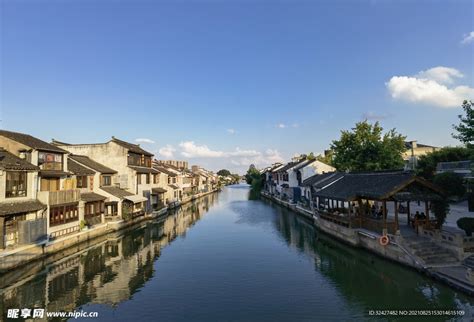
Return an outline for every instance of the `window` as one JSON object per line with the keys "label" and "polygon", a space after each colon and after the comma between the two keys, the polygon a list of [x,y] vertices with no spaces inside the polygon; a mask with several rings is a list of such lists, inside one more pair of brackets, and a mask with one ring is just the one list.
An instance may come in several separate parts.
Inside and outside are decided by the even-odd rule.
{"label": "window", "polygon": [[146,175],[146,184],[150,184],[150,174],[146,174],[145,177]]}
{"label": "window", "polygon": [[144,160],[146,161],[145,166],[148,167],[152,167],[152,161],[150,157],[148,157]]}
{"label": "window", "polygon": [[85,204],[85,218],[89,218],[97,216],[100,216],[104,211],[104,202],[102,201],[99,201],[95,202],[90,202]]}
{"label": "window", "polygon": [[41,185],[40,190],[43,191],[58,191],[60,187],[60,183],[59,179],[54,179],[56,178],[51,179],[45,178],[41,178]]}
{"label": "window", "polygon": [[133,153],[129,153],[128,158],[128,165],[140,166],[141,164],[141,155]]}
{"label": "window", "polygon": [[6,198],[17,197],[23,197],[27,196],[27,172],[6,172]]}
{"label": "window", "polygon": [[103,175],[101,179],[102,179],[101,185],[104,186],[110,186],[111,184],[111,176],[109,176]]}
{"label": "window", "polygon": [[159,175],[155,174],[153,174],[153,182],[154,184],[158,184],[159,182]]}
{"label": "window", "polygon": [[142,175],[141,174],[137,174],[137,184],[141,184],[141,180],[142,182],[141,177]]}
{"label": "window", "polygon": [[39,167],[43,170],[62,170],[62,154],[51,153],[47,152],[39,152],[38,155],[38,163]]}
{"label": "window", "polygon": [[87,181],[88,177],[86,176],[78,176],[77,179],[77,183],[76,187],[79,188],[87,188]]}
{"label": "window", "polygon": [[63,206],[59,206],[51,207],[50,210],[50,226],[55,226],[75,221],[78,221],[78,212],[77,205],[67,205]]}

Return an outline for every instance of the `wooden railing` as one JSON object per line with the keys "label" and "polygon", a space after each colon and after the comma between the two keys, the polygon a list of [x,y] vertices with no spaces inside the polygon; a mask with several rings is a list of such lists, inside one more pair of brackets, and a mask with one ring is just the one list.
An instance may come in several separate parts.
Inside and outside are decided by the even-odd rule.
{"label": "wooden railing", "polygon": [[59,205],[63,204],[79,202],[80,200],[80,189],[70,189],[72,190],[49,191],[44,191],[38,192],[38,199],[42,202],[51,206],[54,205]]}
{"label": "wooden railing", "polygon": [[362,228],[379,233],[382,233],[384,228],[386,228],[388,233],[391,234],[395,234],[397,228],[396,226],[396,222],[387,221],[386,223],[381,219],[373,219],[366,217],[358,217],[361,219],[358,219],[360,228]]}
{"label": "wooden railing", "polygon": [[350,216],[346,214],[339,214],[337,215],[321,211],[319,211],[319,216],[323,219],[337,224],[349,228],[361,228],[369,230],[374,232],[381,233],[386,228],[388,233],[395,234],[397,228],[395,222],[388,222],[385,224],[382,220],[372,219],[367,217],[355,216]]}
{"label": "wooden railing", "polygon": [[319,212],[319,216],[323,219],[337,224],[346,227],[350,227],[351,223],[351,220],[348,216],[344,215],[336,215],[324,212]]}
{"label": "wooden railing", "polygon": [[78,189],[75,189],[71,190],[65,190],[61,191],[49,192],[49,204],[52,205],[56,205],[68,203],[78,202],[80,199],[80,190]]}

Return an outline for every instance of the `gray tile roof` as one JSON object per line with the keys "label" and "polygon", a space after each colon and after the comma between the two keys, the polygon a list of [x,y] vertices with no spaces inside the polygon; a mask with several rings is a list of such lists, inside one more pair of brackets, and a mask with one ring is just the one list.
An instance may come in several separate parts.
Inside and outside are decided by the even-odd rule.
{"label": "gray tile roof", "polygon": [[345,173],[339,172],[327,172],[329,173],[317,174],[312,176],[304,180],[302,184],[304,186],[312,186],[316,188],[316,189],[320,189],[337,180],[344,176]]}
{"label": "gray tile roof", "polygon": [[316,159],[311,159],[313,160],[305,160],[305,161],[300,163],[299,165],[295,166],[293,170],[296,171],[297,171],[302,168],[303,168],[312,163],[316,161]]}
{"label": "gray tile roof", "polygon": [[11,202],[5,201],[0,203],[0,216],[13,215],[11,214],[25,213],[37,211],[42,209],[46,209],[46,205],[43,204],[37,200],[30,199],[32,200],[17,202]]}
{"label": "gray tile roof", "polygon": [[106,197],[101,195],[93,192],[89,192],[87,193],[81,193],[81,200],[87,202],[91,202],[102,201],[108,198]]}
{"label": "gray tile roof", "polygon": [[5,170],[13,170],[34,171],[38,171],[39,169],[40,168],[32,164],[27,161],[16,156],[0,147],[0,169]]}
{"label": "gray tile roof", "polygon": [[115,187],[111,186],[109,187],[101,187],[100,189],[114,196],[122,199],[126,197],[126,196],[130,196],[133,195],[133,194],[125,190],[118,187]]}
{"label": "gray tile roof", "polygon": [[118,172],[104,165],[93,160],[86,156],[78,155],[70,155],[69,158],[77,162],[102,174],[114,174]]}
{"label": "gray tile roof", "polygon": [[159,173],[159,171],[153,168],[138,166],[130,166],[128,167],[134,170],[138,172],[136,173],[142,174],[146,174],[151,173],[155,174]]}
{"label": "gray tile roof", "polygon": [[0,135],[25,145],[33,149],[46,151],[53,152],[64,153],[68,152],[56,146],[41,140],[30,135],[21,133],[3,130],[0,130]]}
{"label": "gray tile roof", "polygon": [[163,188],[159,187],[157,188],[152,188],[152,193],[156,193],[158,194],[167,192],[167,190]]}
{"label": "gray tile roof", "polygon": [[94,171],[90,169],[83,166],[71,159],[68,159],[68,170],[74,174],[77,175],[81,176],[90,175],[94,175],[95,173]]}
{"label": "gray tile roof", "polygon": [[112,137],[112,141],[134,153],[141,154],[148,156],[153,156],[153,154],[141,148],[139,145],[130,143],[125,141],[120,140],[114,137]]}
{"label": "gray tile roof", "polygon": [[154,169],[158,170],[158,171],[168,175],[168,176],[172,177],[176,177],[177,175],[177,174],[173,172],[166,169],[165,167],[154,164],[153,167]]}

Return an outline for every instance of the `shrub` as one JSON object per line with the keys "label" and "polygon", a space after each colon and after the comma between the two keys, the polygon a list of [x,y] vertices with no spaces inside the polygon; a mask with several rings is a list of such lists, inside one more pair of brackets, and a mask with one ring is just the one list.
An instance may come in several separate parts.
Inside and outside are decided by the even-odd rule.
{"label": "shrub", "polygon": [[464,217],[457,220],[457,226],[465,231],[467,236],[471,236],[471,235],[474,231],[474,218],[466,217]]}

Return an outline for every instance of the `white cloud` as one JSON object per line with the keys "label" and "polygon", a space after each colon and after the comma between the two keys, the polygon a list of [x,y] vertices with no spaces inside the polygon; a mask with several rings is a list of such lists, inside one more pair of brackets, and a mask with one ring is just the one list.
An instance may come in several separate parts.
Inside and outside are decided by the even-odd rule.
{"label": "white cloud", "polygon": [[463,38],[461,42],[461,44],[465,45],[470,43],[474,41],[474,31],[471,31],[471,32],[463,36]]}
{"label": "white cloud", "polygon": [[294,128],[298,128],[299,126],[299,124],[297,123],[293,123],[292,126]]}
{"label": "white cloud", "polygon": [[222,151],[212,150],[206,145],[198,145],[191,141],[187,141],[185,142],[181,142],[179,145],[182,150],[181,153],[184,157],[191,158],[215,158],[238,157],[251,157],[256,156],[260,154],[257,150],[243,150],[238,147],[233,151],[227,152]]}
{"label": "white cloud", "polygon": [[280,123],[276,125],[276,127],[281,129],[286,128],[287,128],[287,125],[282,123]]}
{"label": "white cloud", "polygon": [[236,151],[224,153],[226,156],[230,156],[247,157],[257,156],[261,154],[258,151],[254,150],[241,150],[241,149],[237,147],[235,150]]}
{"label": "white cloud", "polygon": [[207,145],[197,145],[192,141],[184,141],[186,142],[181,142],[179,145],[182,150],[181,153],[184,157],[191,158],[198,158],[202,157],[211,158],[217,158],[222,157],[224,156],[224,152],[220,151],[214,151],[210,149]]}
{"label": "white cloud", "polygon": [[168,144],[168,145],[165,146],[159,149],[159,154],[166,158],[171,158],[174,156],[174,152],[177,150],[174,147]]}
{"label": "white cloud", "polygon": [[418,78],[429,79],[437,82],[443,84],[451,84],[454,82],[454,78],[461,78],[465,76],[461,72],[454,68],[447,67],[441,66],[436,66],[438,67],[431,68],[425,71],[418,72]]}
{"label": "white cloud", "polygon": [[463,77],[462,73],[453,68],[439,66],[421,72],[414,76],[394,76],[386,84],[392,98],[418,103],[428,104],[444,108],[457,107],[466,99],[472,99],[474,96],[474,88],[465,85],[455,86],[448,86],[453,83],[455,78],[459,78]]}
{"label": "white cloud", "polygon": [[137,138],[135,141],[139,143],[144,143],[153,144],[156,143],[152,140],[147,138]]}
{"label": "white cloud", "polygon": [[237,159],[232,159],[231,162],[233,165],[240,166],[249,166],[251,163],[259,167],[267,166],[277,162],[283,162],[284,160],[283,158],[277,150],[267,149],[264,153],[260,153],[253,157],[248,157]]}
{"label": "white cloud", "polygon": [[229,134],[235,134],[236,132],[236,130],[231,128],[230,128],[226,130]]}
{"label": "white cloud", "polygon": [[180,153],[183,157],[190,158],[196,158],[209,159],[199,161],[208,164],[212,163],[214,167],[218,168],[217,164],[224,167],[230,164],[238,168],[239,170],[244,171],[250,164],[254,164],[260,167],[263,167],[278,162],[283,162],[284,160],[277,150],[268,149],[264,151],[259,151],[250,149],[248,150],[242,149],[238,147],[231,151],[225,151],[213,150],[206,145],[199,145],[192,141],[186,141],[179,144]]}

